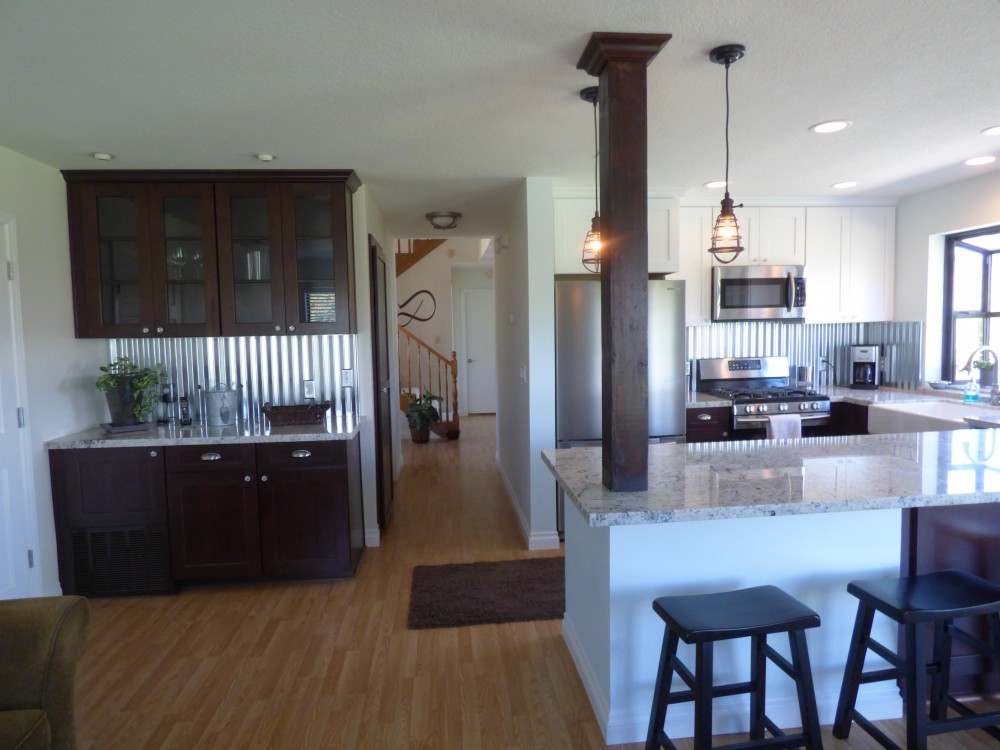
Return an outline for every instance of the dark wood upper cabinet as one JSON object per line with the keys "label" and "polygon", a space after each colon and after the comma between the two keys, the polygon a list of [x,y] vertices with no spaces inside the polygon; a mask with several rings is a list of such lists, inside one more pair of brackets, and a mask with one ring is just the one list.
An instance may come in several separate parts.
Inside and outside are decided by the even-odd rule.
{"label": "dark wood upper cabinet", "polygon": [[354,333],[352,194],[361,184],[351,170],[327,171],[63,171],[67,182],[77,337],[117,338],[121,337],[313,334]]}

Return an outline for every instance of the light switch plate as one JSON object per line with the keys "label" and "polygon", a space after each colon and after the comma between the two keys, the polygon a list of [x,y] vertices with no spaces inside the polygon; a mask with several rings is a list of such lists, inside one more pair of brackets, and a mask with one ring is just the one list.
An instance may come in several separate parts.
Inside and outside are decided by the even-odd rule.
{"label": "light switch plate", "polygon": [[351,369],[345,369],[341,371],[341,386],[345,388],[352,387],[354,386],[354,371]]}
{"label": "light switch plate", "polygon": [[311,380],[303,380],[303,397],[307,399],[316,399],[316,394],[315,381]]}

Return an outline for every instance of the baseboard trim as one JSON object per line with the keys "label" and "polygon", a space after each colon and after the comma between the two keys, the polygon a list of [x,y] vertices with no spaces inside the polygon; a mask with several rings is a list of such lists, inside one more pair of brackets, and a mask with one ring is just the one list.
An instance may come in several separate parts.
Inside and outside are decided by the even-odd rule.
{"label": "baseboard trim", "polygon": [[380,547],[380,530],[365,530],[365,547]]}
{"label": "baseboard trim", "polygon": [[608,697],[604,695],[584,647],[569,616],[564,614],[563,623],[563,637],[577,670],[605,740],[609,744],[621,744],[611,743],[608,737],[608,719],[610,710]]}

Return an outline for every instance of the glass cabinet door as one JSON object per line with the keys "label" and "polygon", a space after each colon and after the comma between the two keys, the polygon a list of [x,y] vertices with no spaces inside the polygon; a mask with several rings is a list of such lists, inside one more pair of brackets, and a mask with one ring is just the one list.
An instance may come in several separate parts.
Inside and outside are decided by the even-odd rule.
{"label": "glass cabinet door", "polygon": [[285,314],[283,300],[279,198],[279,186],[275,184],[251,183],[230,183],[216,185],[219,243],[220,293],[223,335],[264,335],[285,333]]}
{"label": "glass cabinet door", "polygon": [[156,295],[156,330],[158,334],[175,336],[218,335],[220,330],[218,308],[213,185],[206,184],[159,184],[150,186],[151,237]]}
{"label": "glass cabinet door", "polygon": [[282,220],[285,251],[285,306],[289,333],[343,333],[351,330],[347,313],[349,290],[349,224],[345,187],[340,184],[287,184],[282,186]]}
{"label": "glass cabinet door", "polygon": [[70,191],[70,207],[78,219],[80,231],[75,240],[81,250],[78,261],[74,261],[74,278],[83,281],[74,283],[77,335],[101,337],[140,336],[150,334],[153,325],[152,284],[149,274],[150,262],[147,226],[147,207],[145,186],[132,184],[89,183],[76,186]]}

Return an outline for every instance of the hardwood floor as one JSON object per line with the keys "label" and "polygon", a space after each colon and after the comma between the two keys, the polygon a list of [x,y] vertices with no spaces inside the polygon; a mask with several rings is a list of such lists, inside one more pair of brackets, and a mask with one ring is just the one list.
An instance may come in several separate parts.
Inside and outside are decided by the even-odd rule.
{"label": "hardwood floor", "polygon": [[[292,749],[410,748],[414,750],[534,750],[604,748],[603,738],[562,637],[560,620],[420,631],[405,629],[412,566],[561,554],[527,552],[495,466],[494,418],[463,418],[461,440],[415,445],[405,440],[406,465],[397,486],[394,515],[381,547],[365,551],[356,581],[190,586],[175,596],[92,600],[91,637],[77,674],[77,733],[80,750],[253,748]],[[931,748],[986,748],[995,744],[983,733],[933,738]],[[849,743],[824,737],[826,748],[874,749],[879,746],[856,728]],[[900,721],[884,723],[900,742]]]}

